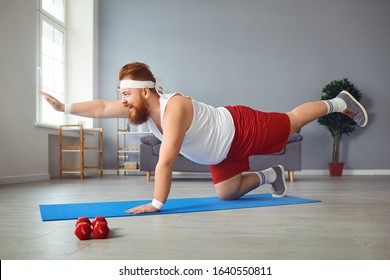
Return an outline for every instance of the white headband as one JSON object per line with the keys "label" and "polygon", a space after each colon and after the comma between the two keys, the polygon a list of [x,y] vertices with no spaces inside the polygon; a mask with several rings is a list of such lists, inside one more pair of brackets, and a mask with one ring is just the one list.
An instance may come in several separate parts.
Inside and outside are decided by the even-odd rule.
{"label": "white headband", "polygon": [[121,80],[120,83],[120,87],[121,89],[126,88],[144,88],[146,87],[151,88],[155,88],[156,92],[160,95],[164,94],[163,88],[161,86],[157,80],[156,83],[152,81],[148,81],[130,80]]}
{"label": "white headband", "polygon": [[155,87],[155,83],[151,81],[147,81],[131,80],[121,80],[120,83],[120,88],[143,88],[147,87],[149,88],[153,88]]}

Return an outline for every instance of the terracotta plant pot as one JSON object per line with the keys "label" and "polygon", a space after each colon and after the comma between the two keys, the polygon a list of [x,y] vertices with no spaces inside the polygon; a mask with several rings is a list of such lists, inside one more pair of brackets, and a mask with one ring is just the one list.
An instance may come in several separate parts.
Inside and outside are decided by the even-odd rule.
{"label": "terracotta plant pot", "polygon": [[329,172],[330,176],[342,176],[343,169],[344,165],[344,162],[336,162],[338,163],[333,162],[329,162],[328,165]]}

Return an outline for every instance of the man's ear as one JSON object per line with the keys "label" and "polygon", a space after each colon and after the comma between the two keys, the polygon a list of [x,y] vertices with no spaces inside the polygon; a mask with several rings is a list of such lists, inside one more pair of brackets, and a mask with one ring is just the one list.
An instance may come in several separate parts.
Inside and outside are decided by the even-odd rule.
{"label": "man's ear", "polygon": [[151,90],[148,88],[146,87],[142,89],[142,93],[144,97],[145,99],[146,97],[146,99],[150,97],[151,93]]}

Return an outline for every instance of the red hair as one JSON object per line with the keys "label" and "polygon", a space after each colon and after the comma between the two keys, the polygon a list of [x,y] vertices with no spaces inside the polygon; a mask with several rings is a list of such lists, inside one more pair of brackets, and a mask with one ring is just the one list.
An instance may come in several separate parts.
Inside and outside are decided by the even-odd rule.
{"label": "red hair", "polygon": [[119,74],[119,80],[123,80],[125,78],[142,81],[151,81],[156,82],[155,78],[151,71],[150,72],[149,66],[143,63],[138,62],[134,62],[125,65],[120,69]]}

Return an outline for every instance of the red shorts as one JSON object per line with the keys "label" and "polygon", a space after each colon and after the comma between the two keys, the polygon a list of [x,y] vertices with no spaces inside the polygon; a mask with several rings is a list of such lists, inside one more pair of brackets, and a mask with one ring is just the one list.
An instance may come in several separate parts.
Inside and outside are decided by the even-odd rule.
{"label": "red shorts", "polygon": [[279,152],[285,147],[290,131],[290,121],[288,115],[284,113],[264,112],[243,106],[227,106],[226,108],[232,116],[235,128],[235,133],[230,150],[226,158],[222,162],[210,166],[211,173],[214,184],[222,182],[240,173],[250,170],[249,161],[250,156],[258,154],[269,154]]}

